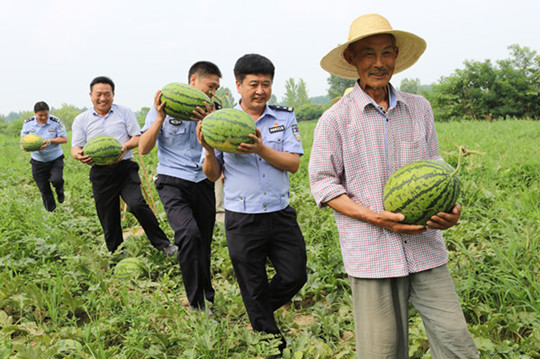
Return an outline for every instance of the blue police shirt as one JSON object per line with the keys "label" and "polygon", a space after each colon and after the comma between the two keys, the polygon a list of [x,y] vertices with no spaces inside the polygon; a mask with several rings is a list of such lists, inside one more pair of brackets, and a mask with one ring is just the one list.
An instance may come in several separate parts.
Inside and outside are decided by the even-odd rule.
{"label": "blue police shirt", "polygon": [[[72,147],[83,147],[88,141],[94,137],[103,135],[115,137],[123,144],[128,141],[132,137],[141,135],[140,127],[134,114],[130,109],[124,106],[113,104],[108,114],[104,117],[100,115],[92,108],[78,115],[75,119],[72,126]],[[131,149],[124,154],[123,160],[127,160],[133,157]]]}
{"label": "blue police shirt", "polygon": [[[167,115],[165,119],[157,139],[158,155],[158,160],[157,173],[171,176],[194,182],[199,182],[207,178],[202,171],[201,155],[203,149],[197,140],[196,129],[198,121],[192,121],[178,120]],[[153,105],[146,117],[144,126],[142,132],[147,131],[157,118],[157,111]]]}
{"label": "blue police shirt", "polygon": [[[25,120],[21,132],[21,137],[30,134],[35,134],[40,136],[45,139],[52,139],[58,137],[67,137],[66,129],[58,117],[50,116],[45,124],[41,125],[34,116]],[[49,162],[54,160],[63,155],[63,152],[60,144],[49,144],[45,149],[31,152],[31,158],[37,161],[44,162]]]}
{"label": "blue police shirt", "polygon": [[[228,210],[241,213],[268,213],[278,211],[287,207],[289,203],[289,182],[288,171],[281,170],[276,168],[254,153],[249,154],[227,153],[216,151],[216,156],[223,169],[225,178],[224,189],[224,207]],[[297,121],[292,108],[267,105],[262,115],[256,122],[256,126],[261,132],[263,144],[282,152],[298,153],[303,156],[303,150]],[[238,109],[242,110],[239,104]]]}

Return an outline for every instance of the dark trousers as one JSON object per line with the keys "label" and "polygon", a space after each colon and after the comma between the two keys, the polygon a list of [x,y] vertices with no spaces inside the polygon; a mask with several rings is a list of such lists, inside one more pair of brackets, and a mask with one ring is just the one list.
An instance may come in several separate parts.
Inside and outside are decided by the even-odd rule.
{"label": "dark trousers", "polygon": [[168,246],[170,242],[160,227],[157,219],[144,198],[141,191],[141,184],[138,172],[139,166],[135,161],[124,160],[119,163],[107,166],[99,166],[95,165],[91,168],[89,178],[92,184],[93,193],[98,217],[103,228],[106,245],[110,252],[114,252],[123,241],[123,234],[121,225],[120,196],[127,205],[129,210],[137,219],[154,247],[161,250]]}
{"label": "dark trousers", "polygon": [[60,157],[52,161],[46,162],[42,162],[31,159],[30,162],[32,166],[32,175],[40,191],[45,208],[49,211],[53,211],[56,207],[56,203],[50,185],[51,183],[54,187],[60,202],[63,201],[64,191],[63,169],[64,167],[64,155],[61,155]]}
{"label": "dark trousers", "polygon": [[[306,251],[304,239],[296,219],[296,211],[289,206],[281,211],[264,214],[247,214],[225,211],[225,226],[229,252],[247,312],[253,329],[259,331],[276,334],[280,333],[275,320],[273,312],[286,303],[300,290],[307,280],[306,263]],[[267,258],[271,261],[276,273],[269,283],[267,276],[266,267]]]}
{"label": "dark trousers", "polygon": [[210,266],[211,258],[211,246],[215,217],[215,206],[214,183],[206,179],[197,183],[170,176],[160,174],[155,183],[157,190],[164,207],[169,223],[175,234],[175,243],[179,249],[177,254],[182,274],[186,295],[191,306],[198,308],[205,308],[205,300],[213,303],[215,292],[212,286]]}

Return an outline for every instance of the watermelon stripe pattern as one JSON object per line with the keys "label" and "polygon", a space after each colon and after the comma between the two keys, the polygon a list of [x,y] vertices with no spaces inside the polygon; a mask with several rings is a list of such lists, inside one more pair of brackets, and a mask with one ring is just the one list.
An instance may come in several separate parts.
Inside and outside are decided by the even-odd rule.
{"label": "watermelon stripe pattern", "polygon": [[136,279],[144,274],[144,267],[143,263],[140,259],[135,257],[127,258],[122,260],[115,266],[114,271],[114,275],[119,279],[125,280],[126,279]]}
{"label": "watermelon stripe pattern", "polygon": [[461,182],[453,167],[445,162],[432,160],[425,160],[415,162],[401,168],[391,175],[384,188],[383,194],[384,208],[388,211],[405,214],[404,223],[425,225],[430,217],[440,212],[449,212],[455,204],[461,191]]}
{"label": "watermelon stripe pattern", "polygon": [[165,85],[161,90],[162,95],[160,100],[165,102],[164,110],[167,115],[176,119],[190,121],[190,117],[194,117],[193,111],[199,106],[204,109],[205,109],[204,101],[211,105],[211,99],[204,93],[193,86],[178,82]]}
{"label": "watermelon stripe pattern", "polygon": [[120,142],[115,138],[111,136],[98,136],[91,139],[84,145],[83,150],[83,154],[90,157],[95,165],[109,165],[115,162],[119,158],[122,153],[122,146]]}
{"label": "watermelon stripe pattern", "polygon": [[238,146],[242,143],[253,143],[253,139],[249,138],[249,134],[256,135],[256,126],[254,120],[246,113],[237,109],[228,108],[215,111],[204,118],[201,125],[201,130],[207,143],[214,148],[221,151],[232,153],[237,152]]}

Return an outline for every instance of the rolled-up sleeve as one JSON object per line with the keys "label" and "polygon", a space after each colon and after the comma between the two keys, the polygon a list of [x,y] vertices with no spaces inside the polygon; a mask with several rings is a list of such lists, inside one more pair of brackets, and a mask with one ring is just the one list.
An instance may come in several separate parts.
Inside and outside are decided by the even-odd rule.
{"label": "rolled-up sleeve", "polygon": [[310,156],[309,169],[308,167],[311,191],[319,208],[325,206],[327,202],[347,192],[341,183],[341,179],[343,174],[343,164],[342,141],[340,133],[333,125],[331,117],[325,114],[319,121],[314,132],[314,139]]}

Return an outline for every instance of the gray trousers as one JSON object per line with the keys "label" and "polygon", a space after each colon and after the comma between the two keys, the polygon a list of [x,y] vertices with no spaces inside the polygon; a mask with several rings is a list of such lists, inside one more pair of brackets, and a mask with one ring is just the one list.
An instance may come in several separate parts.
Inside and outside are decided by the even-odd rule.
{"label": "gray trousers", "polygon": [[357,358],[382,359],[408,359],[408,306],[409,300],[420,314],[426,330],[433,359],[472,358],[479,358],[478,351],[470,334],[447,266],[442,266],[404,277],[381,279],[366,279],[349,277],[352,291],[356,339]]}

